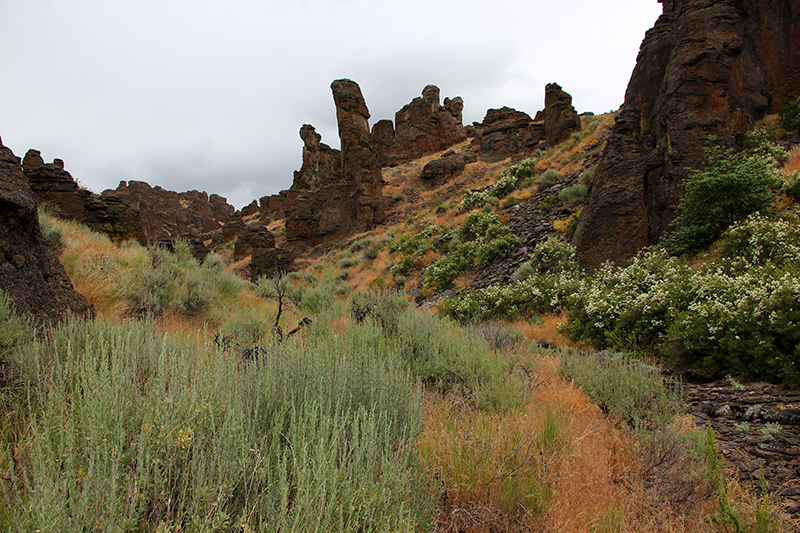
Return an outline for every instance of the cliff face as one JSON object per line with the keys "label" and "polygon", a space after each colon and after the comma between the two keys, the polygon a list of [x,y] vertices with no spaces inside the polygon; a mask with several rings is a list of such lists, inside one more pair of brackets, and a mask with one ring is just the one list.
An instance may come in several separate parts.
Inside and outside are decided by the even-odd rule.
{"label": "cliff face", "polygon": [[0,142],[0,287],[9,297],[14,308],[19,312],[32,315],[39,323],[55,323],[71,313],[80,316],[90,316],[94,311],[87,299],[75,291],[69,278],[55,253],[47,245],[39,225],[36,199],[24,173],[19,158]]}
{"label": "cliff face", "polygon": [[704,146],[709,135],[714,135],[727,146],[737,146],[743,134],[767,114],[774,113],[800,93],[800,0],[663,0],[663,14],[645,37],[614,128],[596,172],[575,238],[579,259],[591,269],[605,261],[624,262],[644,246],[655,244],[668,229],[682,194],[688,168],[700,168],[704,159]]}

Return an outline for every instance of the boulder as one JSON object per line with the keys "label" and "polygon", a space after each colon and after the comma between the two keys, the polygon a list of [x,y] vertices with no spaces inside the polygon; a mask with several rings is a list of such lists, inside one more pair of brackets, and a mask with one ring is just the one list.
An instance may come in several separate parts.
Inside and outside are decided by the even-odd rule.
{"label": "boulder", "polygon": [[17,312],[31,315],[39,324],[53,324],[71,314],[86,317],[93,315],[93,307],[87,299],[75,291],[70,280],[56,255],[47,245],[39,226],[36,199],[18,157],[0,141],[0,288],[10,299],[12,305]]}
{"label": "boulder", "polygon": [[473,152],[469,151],[460,153],[449,151],[440,158],[432,160],[425,165],[421,171],[420,178],[425,182],[427,186],[434,188],[441,185],[464,170],[466,165],[477,160],[477,155]]}
{"label": "boulder", "polygon": [[645,37],[621,108],[591,186],[588,203],[582,214],[574,239],[580,261],[590,269],[608,260],[621,264],[643,247],[657,243],[669,229],[681,197],[688,168],[700,168],[704,161],[704,151],[709,135],[715,135],[724,146],[738,147],[743,133],[767,114],[775,113],[800,94],[800,10],[796,0],[663,0],[663,13]]}

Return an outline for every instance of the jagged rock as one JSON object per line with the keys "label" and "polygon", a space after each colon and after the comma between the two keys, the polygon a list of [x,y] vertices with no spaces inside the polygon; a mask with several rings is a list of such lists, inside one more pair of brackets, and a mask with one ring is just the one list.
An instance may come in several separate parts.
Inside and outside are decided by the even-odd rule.
{"label": "jagged rock", "polygon": [[260,212],[259,204],[255,199],[249,204],[242,208],[240,212],[243,217],[247,217],[255,214]]}
{"label": "jagged rock", "polygon": [[384,213],[382,205],[382,178],[379,159],[370,145],[368,120],[370,115],[358,85],[349,79],[334,80],[331,86],[336,106],[341,152],[324,144],[312,126],[304,125],[299,132],[304,142],[302,167],[295,175],[293,185],[286,193],[281,209],[286,214],[285,233],[287,242],[300,247],[314,247],[336,241],[356,232],[366,231],[383,221]]}
{"label": "jagged rock", "polygon": [[800,21],[798,2],[787,0],[664,0],[662,15],[645,37],[621,108],[604,154],[595,173],[587,207],[583,212],[575,237],[579,260],[592,269],[609,259],[620,264],[635,254],[641,247],[657,243],[674,219],[688,168],[699,168],[704,160],[704,150],[708,136],[713,134],[726,146],[737,146],[742,134],[766,114],[774,113],[800,93]]}
{"label": "jagged rock", "polygon": [[23,160],[23,171],[40,205],[45,205],[54,215],[84,223],[94,230],[108,235],[113,239],[118,241],[130,238],[144,240],[139,213],[125,205],[116,198],[102,198],[88,190],[80,187],[75,179],[65,170],[63,161],[55,158],[52,164],[45,164],[38,150],[30,149]]}
{"label": "jagged rock", "polygon": [[254,223],[245,226],[239,234],[234,249],[233,256],[234,260],[239,260],[252,254],[255,248],[275,248],[275,239],[273,234],[265,227],[262,224]]}
{"label": "jagged rock", "polygon": [[477,151],[481,160],[489,162],[497,162],[510,157],[521,158],[540,147],[545,138],[545,123],[536,122],[526,113],[507,107],[488,110],[482,123],[476,126],[475,136],[471,142],[473,150]]}
{"label": "jagged rock", "polygon": [[100,196],[101,200],[108,200],[113,198],[132,209],[140,213],[143,238],[145,242],[158,242],[183,236],[200,236],[219,229],[234,215],[235,209],[221,196],[213,194],[209,197],[206,192],[192,191],[180,193],[163,189],[159,186],[151,187],[148,183],[137,181],[121,181],[116,190],[105,190]]}
{"label": "jagged rock", "polygon": [[545,86],[545,106],[544,113],[546,147],[552,147],[569,138],[572,133],[581,129],[581,119],[572,105],[572,97],[567,93],[556,83],[551,83]]}
{"label": "jagged rock", "polygon": [[64,168],[64,162],[59,159],[54,159],[53,163],[46,164],[43,160],[39,150],[29,149],[23,160],[23,171],[40,205],[47,204],[53,213],[58,217],[83,221],[85,217],[85,210],[81,198],[79,185]]}
{"label": "jagged rock", "polygon": [[418,158],[424,155],[444,150],[466,139],[467,135],[462,123],[463,100],[459,97],[447,98],[440,105],[440,89],[434,85],[428,85],[423,89],[422,96],[415,98],[395,114],[394,127],[389,120],[379,121],[373,128],[370,139],[382,166],[395,166]]}
{"label": "jagged rock", "polygon": [[469,151],[461,153],[457,153],[449,151],[440,158],[432,160],[425,165],[421,171],[420,178],[424,181],[431,187],[438,187],[453,177],[461,173],[467,164],[477,161],[477,155],[473,152]]}
{"label": "jagged rock", "polygon": [[23,171],[19,158],[0,141],[0,289],[6,293],[17,312],[29,314],[41,323],[54,323],[71,313],[80,316],[91,316],[94,308],[87,299],[75,291],[69,278],[55,254],[46,244],[39,225],[36,198]]}

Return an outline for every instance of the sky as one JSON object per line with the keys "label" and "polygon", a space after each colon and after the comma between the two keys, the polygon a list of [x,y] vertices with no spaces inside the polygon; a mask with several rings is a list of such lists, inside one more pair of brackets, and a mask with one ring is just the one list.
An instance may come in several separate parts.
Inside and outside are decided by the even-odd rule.
{"label": "sky", "polygon": [[29,148],[39,149],[47,163],[58,157],[79,183],[98,193],[123,181],[140,180],[175,191],[198,190],[222,195],[238,209],[258,198],[289,188],[302,157],[301,125],[312,124],[329,146],[340,146],[330,82],[346,77],[359,83],[371,115],[370,124],[389,118],[431,84],[439,86],[442,98],[460,96],[464,99],[464,125],[482,121],[488,109],[509,106],[533,115],[544,106],[544,85],[554,81],[572,96],[576,110],[602,113],[619,108],[642,40],[662,11],[655,0],[193,0],[0,0],[0,139],[21,158]]}

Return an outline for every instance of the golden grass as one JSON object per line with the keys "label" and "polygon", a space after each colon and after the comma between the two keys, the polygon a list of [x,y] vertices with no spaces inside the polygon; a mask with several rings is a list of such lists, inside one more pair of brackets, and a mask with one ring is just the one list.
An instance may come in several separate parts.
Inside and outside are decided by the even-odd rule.
{"label": "golden grass", "polygon": [[708,531],[714,503],[709,497],[699,498],[680,508],[671,506],[669,501],[660,501],[656,493],[648,492],[642,479],[642,461],[638,453],[639,441],[609,420],[575,385],[556,376],[557,358],[541,358],[530,363],[535,369],[530,396],[522,409],[498,414],[479,411],[468,401],[458,396],[426,395],[425,430],[419,442],[425,464],[440,476],[446,488],[434,528],[436,532],[555,531],[561,532],[630,531],[658,531],[695,532]]}
{"label": "golden grass", "polygon": [[789,150],[788,154],[789,158],[785,163],[783,168],[784,172],[788,173],[796,171],[800,171],[800,145],[798,145]]}
{"label": "golden grass", "polygon": [[565,310],[558,313],[551,313],[542,315],[533,320],[525,318],[519,318],[514,322],[514,326],[523,334],[528,341],[538,341],[547,342],[555,346],[562,347],[577,348],[578,344],[568,338],[562,327],[568,322]]}

